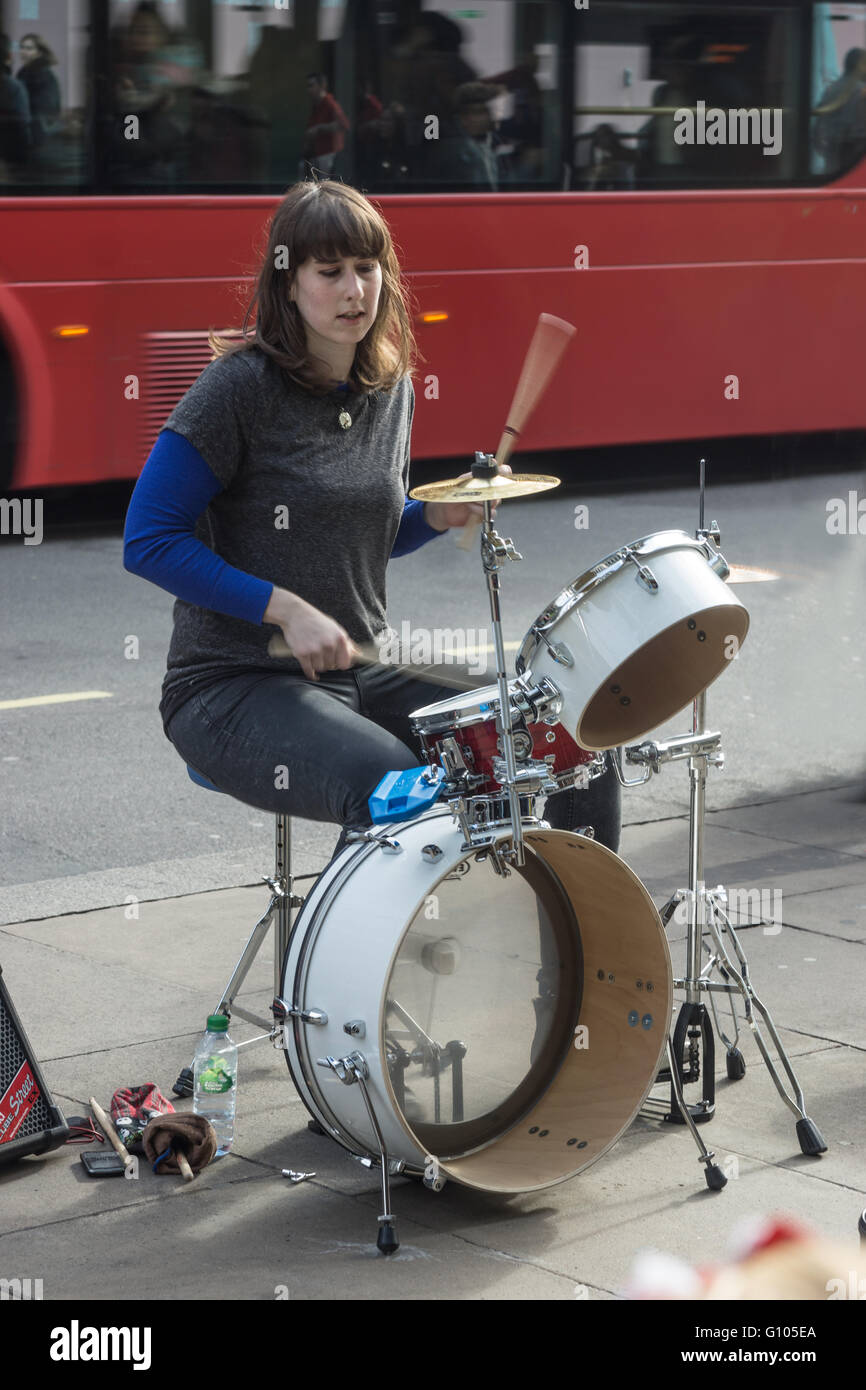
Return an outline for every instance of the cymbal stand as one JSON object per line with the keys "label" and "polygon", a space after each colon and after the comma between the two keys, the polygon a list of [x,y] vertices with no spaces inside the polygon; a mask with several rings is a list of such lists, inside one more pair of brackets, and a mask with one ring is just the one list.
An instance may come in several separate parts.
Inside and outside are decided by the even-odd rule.
{"label": "cymbal stand", "polygon": [[[796,1132],[802,1153],[816,1157],[828,1148],[819,1130],[806,1113],[802,1090],[771,1016],[751,985],[747,959],[727,910],[728,894],[722,885],[708,890],[704,879],[704,839],[707,771],[710,766],[724,767],[720,733],[706,728],[706,691],[694,700],[691,734],[664,741],[649,741],[624,749],[626,762],[643,766],[643,775],[627,780],[623,768],[623,750],[615,749],[614,768],[623,787],[643,784],[667,762],[688,759],[690,780],[688,888],[676,890],[660,913],[665,926],[683,905],[686,912],[686,974],[672,983],[686,994],[668,1046],[669,1069],[657,1078],[671,1083],[670,1105],[664,1120],[688,1124],[706,1162],[704,1147],[694,1126],[714,1116],[715,1053],[713,1032],[704,997],[708,996],[716,1028],[727,1049],[727,1078],[739,1081],[745,1074],[745,1061],[736,1045],[739,1035],[734,995],[741,997],[747,1023],[781,1099],[797,1117]],[[718,523],[704,528],[705,462],[701,459],[699,540],[720,542]],[[734,1023],[734,1039],[729,1039],[720,1026],[714,994],[727,994]],[[755,1017],[755,1009],[764,1022],[791,1087],[784,1084]],[[683,1102],[683,1083],[702,1081],[702,1100],[689,1106]],[[707,1179],[710,1188],[725,1185],[711,1180],[708,1166]],[[702,952],[710,957],[702,967]],[[708,932],[712,946],[704,939]]]}
{"label": "cymbal stand", "polygon": [[[497,674],[498,707],[496,711],[496,724],[502,758],[494,760],[495,774],[507,797],[509,822],[511,827],[511,848],[492,847],[494,836],[474,829],[471,823],[471,798],[458,797],[450,804],[464,831],[467,845],[482,845],[490,841],[489,856],[496,873],[509,874],[509,864],[519,868],[525,864],[522,797],[530,799],[526,804],[531,808],[536,796],[554,786],[548,767],[541,761],[524,761],[518,770],[514,741],[512,703],[506,671],[505,653],[501,619],[499,570],[507,560],[520,561],[522,557],[511,540],[500,536],[493,523],[493,503],[485,500],[480,542],[481,559],[487,585],[492,625]],[[476,452],[472,468],[473,476],[480,479],[494,478],[499,472],[495,455]]]}

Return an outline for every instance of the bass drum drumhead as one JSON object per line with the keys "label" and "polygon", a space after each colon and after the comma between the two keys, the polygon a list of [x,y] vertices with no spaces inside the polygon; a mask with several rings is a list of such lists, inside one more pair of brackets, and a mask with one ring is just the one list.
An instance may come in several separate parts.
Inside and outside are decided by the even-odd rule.
{"label": "bass drum drumhead", "polygon": [[307,1106],[333,1137],[355,1154],[379,1156],[359,1085],[345,1085],[325,1060],[360,1052],[367,1068],[369,1093],[391,1158],[421,1172],[434,1159],[441,1174],[478,1189],[504,1193],[541,1189],[574,1176],[603,1154],[629,1125],[653,1083],[665,1047],[672,1002],[671,966],[662,924],[642,883],[615,854],[583,836],[526,825],[526,864],[503,877],[485,850],[462,850],[462,833],[447,813],[437,812],[387,831],[401,843],[397,854],[369,845],[347,848],[316,884],[295,925],[284,969],[283,997],[300,1009],[328,1014],[324,1026],[295,1020],[287,1035],[287,1056],[293,1079]]}

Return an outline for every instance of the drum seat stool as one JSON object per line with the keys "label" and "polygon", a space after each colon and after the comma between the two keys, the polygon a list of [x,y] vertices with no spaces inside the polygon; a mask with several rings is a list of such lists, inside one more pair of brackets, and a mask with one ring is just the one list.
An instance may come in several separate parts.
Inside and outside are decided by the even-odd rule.
{"label": "drum seat stool", "polygon": [[[279,1025],[273,1017],[269,1020],[234,1002],[272,923],[274,930],[274,997],[279,997],[282,970],[292,926],[292,912],[301,906],[304,899],[294,893],[294,879],[291,870],[291,816],[285,813],[275,813],[275,858],[273,874],[262,878],[271,889],[271,899],[266,910],[253,929],[230,978],[215,1008],[210,1011],[231,1017],[232,1013],[268,1031],[261,1036],[274,1039]],[[191,1065],[183,1068],[172,1089],[176,1095],[184,1097],[193,1095],[193,1071]],[[192,781],[209,791],[220,792],[219,788],[187,763],[187,772]],[[317,878],[317,873],[301,877]]]}

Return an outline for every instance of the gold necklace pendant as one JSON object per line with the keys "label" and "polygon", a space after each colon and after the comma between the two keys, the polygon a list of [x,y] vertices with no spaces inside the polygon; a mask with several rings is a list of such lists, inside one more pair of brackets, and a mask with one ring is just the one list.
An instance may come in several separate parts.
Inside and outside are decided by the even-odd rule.
{"label": "gold necklace pendant", "polygon": [[348,412],[344,408],[341,412],[338,418],[340,426],[345,430],[349,429],[353,423],[352,418]]}

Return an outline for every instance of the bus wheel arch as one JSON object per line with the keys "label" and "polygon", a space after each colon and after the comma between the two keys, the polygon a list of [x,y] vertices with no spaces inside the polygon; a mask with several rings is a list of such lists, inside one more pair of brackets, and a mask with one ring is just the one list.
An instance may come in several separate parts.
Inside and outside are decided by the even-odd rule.
{"label": "bus wheel arch", "polygon": [[19,453],[22,392],[8,340],[0,325],[0,494],[8,493],[12,485]]}

